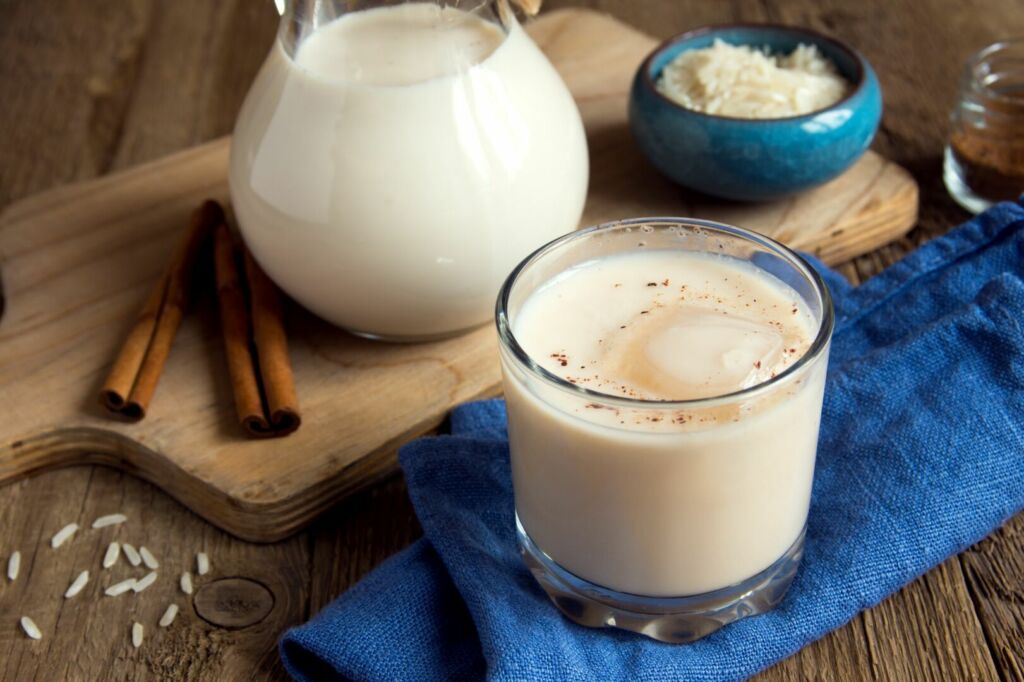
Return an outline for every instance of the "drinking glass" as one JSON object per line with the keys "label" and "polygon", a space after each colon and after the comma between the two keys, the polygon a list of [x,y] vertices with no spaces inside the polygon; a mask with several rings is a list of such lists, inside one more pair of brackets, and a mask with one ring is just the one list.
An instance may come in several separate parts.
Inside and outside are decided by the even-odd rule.
{"label": "drinking glass", "polygon": [[[691,642],[734,620],[769,610],[780,602],[793,579],[802,555],[833,319],[832,301],[824,281],[800,256],[779,243],[751,231],[713,222],[684,218],[644,218],[611,223],[563,236],[530,255],[510,274],[499,295],[496,314],[507,411],[518,537],[525,563],[556,606],[569,618],[585,626],[630,629],[666,642]],[[665,250],[700,252],[750,262],[767,276],[779,279],[799,295],[818,325],[809,350],[796,362],[766,382],[725,395],[693,400],[642,400],[598,392],[555,375],[524,351],[516,337],[517,319],[525,301],[545,283],[580,264],[615,254]]]}

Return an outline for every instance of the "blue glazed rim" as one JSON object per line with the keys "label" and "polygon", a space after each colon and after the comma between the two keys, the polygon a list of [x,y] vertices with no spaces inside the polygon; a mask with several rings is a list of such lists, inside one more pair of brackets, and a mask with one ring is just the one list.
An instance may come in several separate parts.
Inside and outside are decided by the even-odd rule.
{"label": "blue glazed rim", "polygon": [[[642,84],[661,101],[686,114],[709,119],[756,125],[810,120],[825,112],[846,106],[865,91],[868,80],[867,76],[870,65],[859,52],[840,40],[811,29],[775,23],[736,22],[702,26],[671,37],[659,44],[644,60],[639,68]],[[819,45],[824,43],[845,54],[854,66],[855,72],[854,77],[843,76],[855,86],[841,99],[827,107],[796,116],[769,118],[746,118],[711,114],[688,108],[671,99],[658,90],[655,84],[651,66],[654,59],[666,50],[679,44],[724,31],[736,29],[758,31],[772,31],[807,37],[812,44]],[[740,45],[758,47],[757,42],[745,42]]]}

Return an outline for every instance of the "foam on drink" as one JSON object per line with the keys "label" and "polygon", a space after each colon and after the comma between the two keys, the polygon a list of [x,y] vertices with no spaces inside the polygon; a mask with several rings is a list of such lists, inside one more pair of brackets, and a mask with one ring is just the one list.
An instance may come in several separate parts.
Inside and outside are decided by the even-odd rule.
{"label": "foam on drink", "polygon": [[561,274],[527,299],[517,318],[514,333],[524,349],[550,371],[579,385],[605,393],[646,400],[689,400],[723,395],[759,384],[781,373],[807,350],[815,335],[817,324],[798,293],[753,265],[734,258],[681,251],[654,251],[619,255],[585,263]]}

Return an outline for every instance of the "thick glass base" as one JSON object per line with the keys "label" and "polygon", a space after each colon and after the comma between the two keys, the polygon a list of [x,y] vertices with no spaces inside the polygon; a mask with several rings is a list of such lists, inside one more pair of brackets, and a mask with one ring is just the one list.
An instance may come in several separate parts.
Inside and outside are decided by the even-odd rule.
{"label": "thick glass base", "polygon": [[951,148],[947,145],[944,152],[943,175],[944,183],[951,197],[962,207],[971,213],[976,214],[983,212],[992,206],[994,202],[978,195],[964,182],[961,168],[953,154]]}
{"label": "thick glass base", "polygon": [[765,570],[738,584],[704,594],[672,598],[658,598],[615,592],[586,581],[563,569],[537,547],[516,517],[518,539],[525,562],[538,582],[561,612],[576,623],[589,627],[612,627],[636,632],[660,641],[671,643],[688,643],[707,636],[728,623],[771,610],[782,600],[794,578],[803,553],[805,534],[803,529],[794,544],[775,562]]}

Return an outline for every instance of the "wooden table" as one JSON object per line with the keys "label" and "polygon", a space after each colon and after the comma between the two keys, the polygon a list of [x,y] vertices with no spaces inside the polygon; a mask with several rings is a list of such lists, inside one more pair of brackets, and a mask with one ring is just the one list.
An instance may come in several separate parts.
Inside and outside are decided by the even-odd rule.
{"label": "wooden table", "polygon": [[[5,679],[277,679],[284,676],[274,645],[283,628],[306,619],[380,562],[421,534],[400,477],[348,500],[308,530],[276,545],[255,545],[237,540],[209,525],[149,484],[103,467],[79,467],[49,473],[0,489],[0,558],[19,548],[26,557],[17,583],[0,583],[0,674]],[[61,183],[88,178],[164,155],[230,132],[239,105],[275,33],[277,22],[269,0],[80,2],[59,0],[36,3],[14,1],[0,5],[0,205]],[[1024,34],[1024,15],[1016,1],[908,0],[767,0],[731,3],[696,0],[601,1],[548,0],[547,7],[587,5],[608,11],[652,34],[664,36],[702,24],[737,20],[800,23],[835,35],[860,48],[879,72],[887,106],[875,148],[910,169],[921,185],[921,224],[904,240],[842,267],[852,281],[861,281],[967,217],[947,196],[940,179],[946,124],[962,62],[970,52],[998,38]],[[1024,514],[984,541],[942,564],[884,602],[762,675],[762,679],[1024,679]],[[184,609],[176,624],[135,651],[129,643],[130,624],[175,596],[173,581],[163,580],[141,599],[108,598],[63,602],[58,598],[76,573],[84,552],[95,566],[106,545],[96,533],[77,538],[73,551],[50,551],[48,536],[70,519],[91,519],[114,508],[130,515],[133,525],[123,533],[178,563],[202,546],[212,555],[215,577],[238,576],[251,579],[237,595],[205,593],[199,609]],[[22,613],[33,613],[48,637],[31,644],[15,625]],[[255,611],[272,603],[269,616],[249,626]]]}

